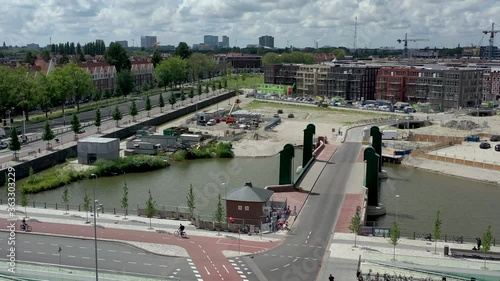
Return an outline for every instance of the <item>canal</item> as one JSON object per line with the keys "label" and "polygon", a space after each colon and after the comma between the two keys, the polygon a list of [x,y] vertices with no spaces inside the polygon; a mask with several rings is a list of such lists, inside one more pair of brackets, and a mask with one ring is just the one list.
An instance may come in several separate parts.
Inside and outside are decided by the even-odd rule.
{"label": "canal", "polygon": [[[389,178],[381,183],[380,201],[386,206],[387,215],[376,219],[376,226],[389,228],[396,217],[401,227],[402,235],[411,237],[415,231],[418,239],[421,233],[432,233],[437,210],[441,211],[442,225],[442,234],[449,237],[462,235],[466,238],[472,239],[482,235],[488,225],[492,224],[494,237],[500,237],[500,186],[473,181],[415,169],[399,165],[385,164],[384,169],[388,171]],[[138,205],[145,206],[149,188],[159,207],[168,206],[186,206],[186,196],[190,184],[194,186],[196,198],[196,213],[211,216],[214,212],[218,194],[222,195],[226,192],[250,182],[255,186],[260,187],[277,184],[279,171],[279,155],[271,157],[255,158],[214,159],[177,162],[162,170],[140,174],[130,174],[113,177],[98,178],[97,180],[84,180],[70,185],[70,204],[73,209],[82,204],[85,188],[91,194],[95,182],[97,188],[98,198],[106,210],[119,209],[123,186],[126,181],[129,188],[129,210],[135,210]],[[63,187],[55,190],[30,195],[30,202],[34,201],[41,205],[46,201],[52,208],[56,202],[60,206]],[[297,150],[294,166],[300,166],[302,157],[301,150]],[[5,199],[5,194],[0,195]]]}

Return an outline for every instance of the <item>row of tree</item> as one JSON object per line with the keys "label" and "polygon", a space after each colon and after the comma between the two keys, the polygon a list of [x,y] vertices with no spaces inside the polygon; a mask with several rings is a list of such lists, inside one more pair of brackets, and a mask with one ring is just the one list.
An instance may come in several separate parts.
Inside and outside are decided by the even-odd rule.
{"label": "row of tree", "polygon": [[83,48],[78,42],[75,46],[75,42],[70,42],[55,44],[50,44],[50,52],[61,55],[74,55],[78,54],[91,55],[93,56],[98,55],[104,55],[106,48],[105,44],[103,40],[97,40],[94,42],[90,42],[83,45]]}

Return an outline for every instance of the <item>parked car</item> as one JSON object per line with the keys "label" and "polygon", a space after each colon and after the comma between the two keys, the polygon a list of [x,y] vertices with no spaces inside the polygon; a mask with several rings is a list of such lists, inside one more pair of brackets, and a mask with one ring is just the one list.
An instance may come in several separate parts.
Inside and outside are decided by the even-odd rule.
{"label": "parked car", "polygon": [[289,113],[291,114],[288,114],[288,118],[294,118],[294,114],[293,113]]}
{"label": "parked car", "polygon": [[2,140],[0,140],[0,149],[6,149],[8,146],[8,144]]}
{"label": "parked car", "polygon": [[208,126],[212,126],[217,124],[215,123],[217,123],[215,119],[210,119],[206,124]]}
{"label": "parked car", "polygon": [[282,109],[278,109],[277,113],[279,114],[283,114],[283,110]]}
{"label": "parked car", "polygon": [[490,143],[486,142],[482,142],[479,147],[482,149],[487,149],[491,148],[491,147]]}
{"label": "parked car", "polygon": [[495,142],[496,142],[500,141],[500,136],[498,135],[493,135],[492,137],[491,135],[490,141]]}
{"label": "parked car", "polygon": [[279,118],[280,117],[278,113],[274,113],[273,116],[275,118]]}
{"label": "parked car", "polygon": [[495,149],[494,147],[495,151],[500,151],[500,144],[495,145]]}

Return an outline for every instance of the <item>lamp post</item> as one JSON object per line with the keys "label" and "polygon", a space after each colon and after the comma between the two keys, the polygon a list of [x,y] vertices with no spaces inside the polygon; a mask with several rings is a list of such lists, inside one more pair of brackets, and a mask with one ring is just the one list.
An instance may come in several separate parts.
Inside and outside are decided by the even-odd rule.
{"label": "lamp post", "polygon": [[94,232],[95,252],[95,275],[96,281],[98,281],[98,256],[97,239],[97,235],[96,216],[97,212],[96,208],[96,204],[98,200],[96,200],[96,185],[97,175],[95,174],[91,174],[91,178],[94,178],[93,198],[94,204],[93,203],[94,222]]}
{"label": "lamp post", "polygon": [[398,207],[399,195],[396,195],[396,223],[398,220]]}

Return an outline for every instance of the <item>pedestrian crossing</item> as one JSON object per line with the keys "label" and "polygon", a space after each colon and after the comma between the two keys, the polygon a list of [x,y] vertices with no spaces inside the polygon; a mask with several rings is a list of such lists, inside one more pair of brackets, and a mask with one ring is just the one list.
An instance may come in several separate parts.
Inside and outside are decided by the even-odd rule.
{"label": "pedestrian crossing", "polygon": [[242,279],[242,281],[248,281],[248,275],[249,277],[252,273],[252,272],[240,257],[235,257],[234,259],[230,259],[228,260],[239,275]]}

